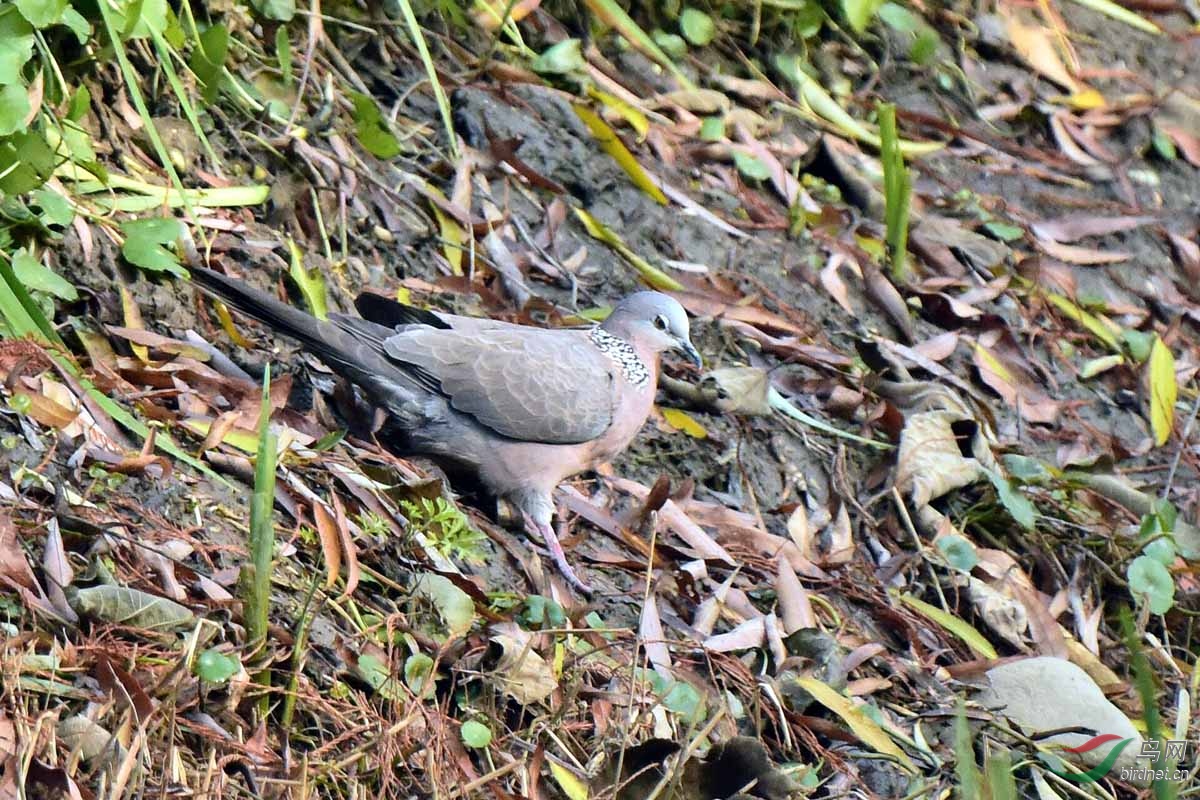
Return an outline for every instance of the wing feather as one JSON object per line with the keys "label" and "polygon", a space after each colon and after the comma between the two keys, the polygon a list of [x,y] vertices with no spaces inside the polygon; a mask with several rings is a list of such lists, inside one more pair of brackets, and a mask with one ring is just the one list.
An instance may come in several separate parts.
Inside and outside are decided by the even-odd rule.
{"label": "wing feather", "polygon": [[401,331],[385,340],[382,347],[389,359],[434,379],[453,408],[501,435],[525,441],[572,445],[598,438],[612,424],[616,398],[612,362],[594,347],[583,332],[497,328],[470,332],[455,330],[415,328]]}

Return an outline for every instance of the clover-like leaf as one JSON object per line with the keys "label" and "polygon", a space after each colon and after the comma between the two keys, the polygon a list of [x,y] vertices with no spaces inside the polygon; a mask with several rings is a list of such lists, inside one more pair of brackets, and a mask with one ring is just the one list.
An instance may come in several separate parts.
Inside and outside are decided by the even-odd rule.
{"label": "clover-like leaf", "polygon": [[1147,602],[1152,613],[1164,614],[1173,606],[1175,590],[1174,580],[1169,570],[1159,561],[1147,555],[1142,555],[1132,561],[1127,571],[1130,591],[1134,596]]}
{"label": "clover-like leaf", "polygon": [[127,261],[143,269],[153,272],[167,272],[180,277],[186,277],[185,271],[180,267],[178,257],[164,246],[175,243],[183,233],[182,225],[177,219],[166,217],[154,217],[122,223],[121,227],[126,236],[122,249],[122,254]]}

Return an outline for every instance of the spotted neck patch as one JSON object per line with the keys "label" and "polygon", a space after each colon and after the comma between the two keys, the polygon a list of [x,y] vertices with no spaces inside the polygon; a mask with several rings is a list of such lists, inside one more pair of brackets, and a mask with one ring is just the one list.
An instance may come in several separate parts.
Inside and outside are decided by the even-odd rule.
{"label": "spotted neck patch", "polygon": [[615,361],[626,381],[635,387],[642,388],[647,385],[650,375],[648,368],[630,343],[596,326],[590,333],[589,337],[592,343],[603,353]]}

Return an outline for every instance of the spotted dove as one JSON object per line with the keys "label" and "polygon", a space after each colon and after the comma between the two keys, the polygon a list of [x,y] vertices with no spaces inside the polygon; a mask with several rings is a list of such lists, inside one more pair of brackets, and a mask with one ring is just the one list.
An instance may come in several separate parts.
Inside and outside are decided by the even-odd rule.
{"label": "spotted dove", "polygon": [[368,400],[388,413],[380,439],[397,452],[426,455],[476,474],[487,489],[521,511],[527,531],[541,536],[563,576],[580,591],[590,591],[569,564],[551,525],[554,509],[552,492],[561,480],[611,459],[626,447],[646,421],[655,393],[661,352],[676,350],[699,366],[702,360],[689,339],[689,321],[683,308],[672,297],[656,292],[638,292],[620,302],[603,324],[589,330],[553,330],[419,310],[376,295],[362,294],[356,304],[362,317],[334,314],[322,321],[244,283],[208,269],[191,269],[193,283],[242,313],[294,339],[365,393]]}

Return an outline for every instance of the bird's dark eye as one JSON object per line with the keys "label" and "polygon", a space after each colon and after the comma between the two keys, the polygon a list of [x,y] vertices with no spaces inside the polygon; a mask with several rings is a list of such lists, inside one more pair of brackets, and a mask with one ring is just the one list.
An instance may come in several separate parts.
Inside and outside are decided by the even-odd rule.
{"label": "bird's dark eye", "polygon": [[664,331],[668,328],[668,322],[666,318],[662,316],[655,317],[654,323],[655,327],[659,330]]}

